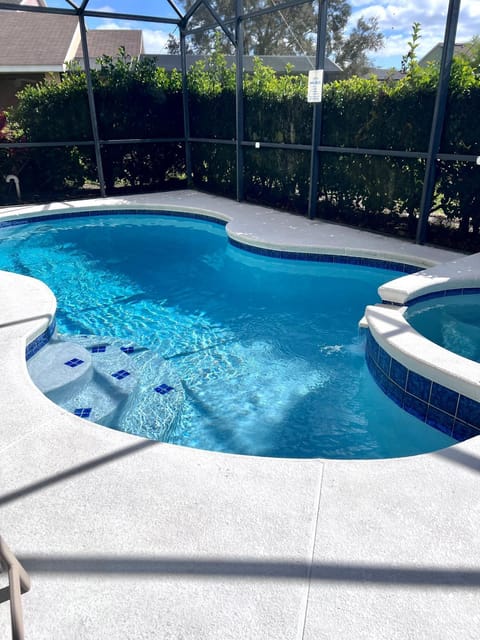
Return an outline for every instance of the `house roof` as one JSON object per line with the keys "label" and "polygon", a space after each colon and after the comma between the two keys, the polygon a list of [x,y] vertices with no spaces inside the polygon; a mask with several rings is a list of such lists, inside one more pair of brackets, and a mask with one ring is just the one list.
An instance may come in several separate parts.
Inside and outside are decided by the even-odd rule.
{"label": "house roof", "polygon": [[405,75],[404,73],[395,69],[391,68],[384,68],[370,67],[361,77],[368,78],[374,75],[380,82],[393,81],[398,81],[402,79]]}
{"label": "house roof", "polygon": [[[120,29],[108,30],[99,30],[88,31],[87,36],[87,40],[90,60],[94,61],[98,58],[104,55],[115,57],[118,54],[120,47],[124,47],[128,55],[132,57],[137,57],[143,53],[143,39],[141,30],[124,30]],[[75,56],[76,59],[81,60],[83,56],[81,44],[79,44]]]}
{"label": "house roof", "polygon": [[[19,12],[7,10],[0,10],[0,72],[51,72],[64,70],[65,64],[75,58],[81,63],[83,59],[78,20],[76,16],[30,12]],[[130,56],[138,56],[143,53],[143,39],[141,30],[116,30],[92,30],[87,33],[87,39],[91,64],[93,66],[97,58],[106,55],[116,56],[122,45]]]}
{"label": "house roof", "polygon": [[65,15],[22,12],[19,20],[19,13],[15,11],[0,10],[0,67],[3,71],[11,69],[12,71],[23,70],[44,70],[53,71],[62,70],[64,62],[73,57],[71,45],[78,30],[78,19],[74,16]]}
{"label": "house roof", "polygon": [[[260,58],[266,66],[273,68],[278,73],[285,72],[285,68],[288,63],[294,66],[293,73],[306,73],[315,68],[315,58],[311,56],[279,55],[264,55],[255,57]],[[157,66],[165,69],[168,71],[181,68],[181,59],[180,55],[168,54],[151,55],[147,54],[145,57],[153,58]],[[328,58],[325,62],[325,71],[329,73],[342,73],[342,69]],[[189,54],[187,57],[187,69],[200,60],[205,60],[207,56]],[[253,64],[254,56],[248,56],[244,56],[244,70],[249,72],[253,71]],[[226,59],[227,65],[230,66],[235,63],[235,56],[227,54]]]}
{"label": "house roof", "polygon": [[[442,55],[443,46],[444,46],[442,42],[439,42],[426,54],[419,60],[419,65],[424,66],[431,62],[440,62]],[[454,46],[454,56],[464,55],[468,56],[472,48],[472,43],[456,43]]]}

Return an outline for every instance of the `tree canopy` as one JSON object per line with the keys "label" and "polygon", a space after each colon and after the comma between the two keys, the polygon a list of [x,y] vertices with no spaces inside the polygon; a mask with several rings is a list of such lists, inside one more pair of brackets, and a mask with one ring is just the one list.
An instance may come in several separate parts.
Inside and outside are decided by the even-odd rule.
{"label": "tree canopy", "polygon": [[[247,55],[314,55],[315,51],[318,3],[314,2],[307,2],[301,5],[245,20],[244,48]],[[326,52],[328,57],[335,62],[345,71],[347,76],[360,75],[366,71],[369,65],[368,52],[377,51],[383,47],[383,36],[379,30],[377,19],[360,17],[352,30],[348,31],[349,22],[352,12],[351,5],[345,0],[329,0],[327,18],[327,41]],[[210,53],[215,45],[220,53],[233,53],[233,46],[225,36],[216,41],[211,31],[196,32],[188,41],[188,50],[192,53]],[[211,0],[210,5],[223,20],[233,17],[233,0]],[[200,27],[212,24],[212,16],[201,6],[188,23],[190,28]],[[247,15],[252,11],[272,7],[271,0],[244,0],[244,11]],[[167,44],[170,53],[179,53],[179,43],[172,33]],[[183,0],[182,4],[185,10],[191,9],[197,0]]]}

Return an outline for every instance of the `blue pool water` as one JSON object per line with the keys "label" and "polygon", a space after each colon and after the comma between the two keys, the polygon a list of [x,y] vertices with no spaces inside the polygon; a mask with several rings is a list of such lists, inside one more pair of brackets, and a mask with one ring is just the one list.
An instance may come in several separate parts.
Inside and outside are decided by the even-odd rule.
{"label": "blue pool water", "polygon": [[[366,305],[378,301],[377,286],[395,277],[395,272],[376,268],[281,259],[251,254],[229,243],[223,225],[173,216],[115,215],[39,222],[0,230],[0,268],[38,277],[49,285],[58,299],[57,321],[59,333],[110,336],[146,347],[171,363],[182,382],[185,401],[168,441],[181,445],[242,454],[289,457],[372,458],[402,456],[434,450],[453,444],[453,440],[401,410],[379,390],[366,368],[363,341],[357,326]],[[125,429],[136,433],[135,423]]]}
{"label": "blue pool water", "polygon": [[433,342],[451,351],[476,362],[480,362],[480,293],[468,295],[451,295],[434,298],[420,302],[411,306],[406,313],[406,319],[417,331]]}

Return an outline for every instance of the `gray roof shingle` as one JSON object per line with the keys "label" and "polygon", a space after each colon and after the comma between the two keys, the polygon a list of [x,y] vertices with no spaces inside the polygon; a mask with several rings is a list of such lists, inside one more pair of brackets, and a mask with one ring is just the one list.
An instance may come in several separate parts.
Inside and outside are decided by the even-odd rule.
{"label": "gray roof shingle", "polygon": [[[115,57],[118,54],[119,48],[123,46],[128,54],[132,57],[138,57],[143,51],[142,30],[131,30],[113,29],[111,30],[93,30],[88,32],[87,39],[90,60],[94,60],[104,55]],[[83,56],[81,45],[80,44],[74,58],[82,60]]]}
{"label": "gray roof shingle", "polygon": [[27,67],[51,66],[53,71],[65,62],[67,53],[78,25],[76,16],[10,11],[1,10],[0,15],[0,67],[4,66]]}

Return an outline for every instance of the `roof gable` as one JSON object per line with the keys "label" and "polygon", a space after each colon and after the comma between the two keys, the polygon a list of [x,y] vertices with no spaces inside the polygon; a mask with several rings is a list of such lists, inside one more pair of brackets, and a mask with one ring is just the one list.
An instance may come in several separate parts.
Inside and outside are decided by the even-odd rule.
{"label": "roof gable", "polygon": [[[141,30],[129,30],[115,29],[107,30],[100,29],[87,32],[87,42],[89,53],[89,59],[94,60],[104,55],[115,57],[118,54],[120,47],[124,47],[128,55],[132,57],[137,57],[143,53],[143,39]],[[75,54],[75,58],[82,59],[83,55],[81,44],[80,44]]]}
{"label": "roof gable", "polygon": [[[442,57],[443,47],[443,43],[437,43],[432,49],[419,60],[419,66],[425,66],[429,63],[440,63]],[[468,57],[472,50],[472,43],[455,43],[453,55],[456,56],[463,55]]]}
{"label": "roof gable", "polygon": [[74,16],[25,12],[22,12],[19,20],[19,12],[0,10],[0,27],[1,31],[0,44],[0,67],[40,67],[47,66],[55,70],[60,69],[66,60],[66,56],[78,27],[78,19]]}

